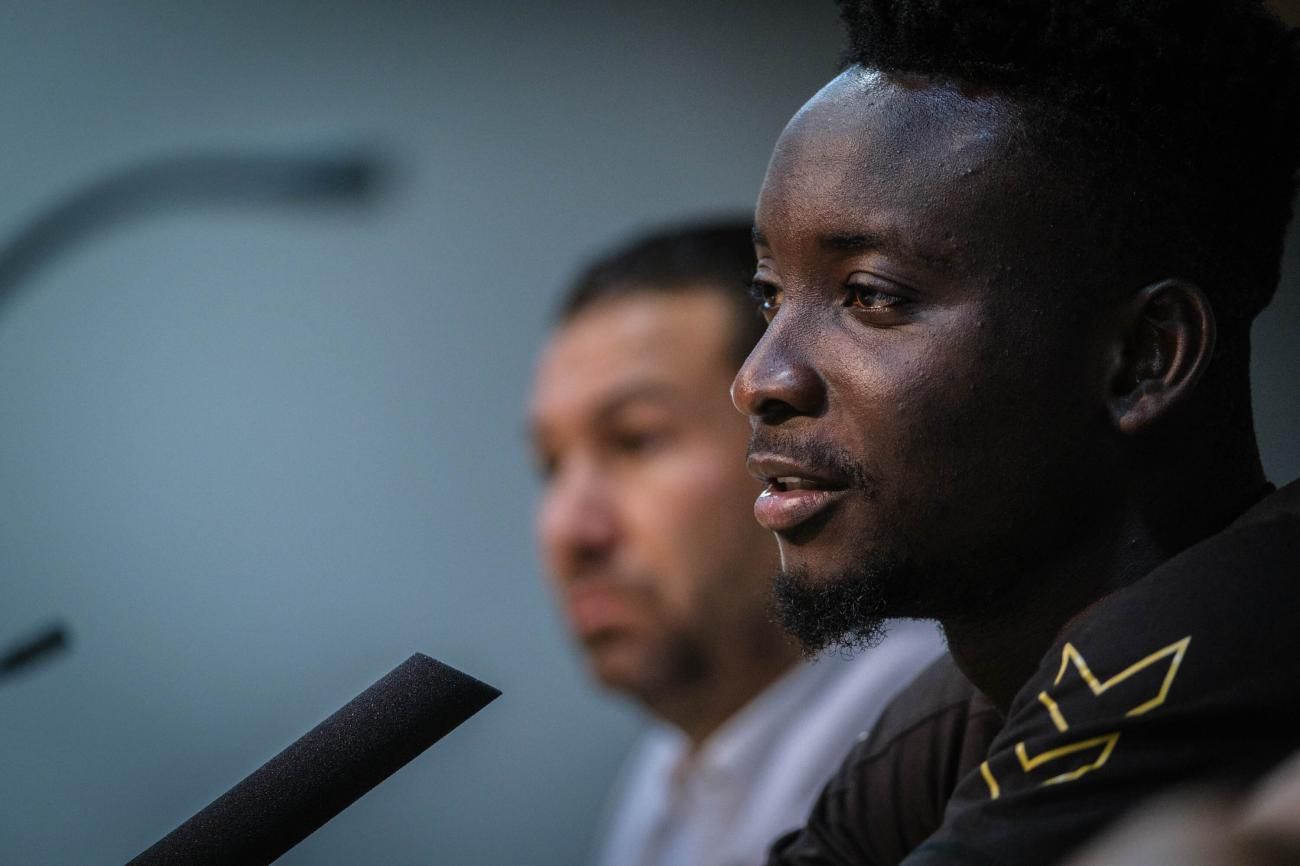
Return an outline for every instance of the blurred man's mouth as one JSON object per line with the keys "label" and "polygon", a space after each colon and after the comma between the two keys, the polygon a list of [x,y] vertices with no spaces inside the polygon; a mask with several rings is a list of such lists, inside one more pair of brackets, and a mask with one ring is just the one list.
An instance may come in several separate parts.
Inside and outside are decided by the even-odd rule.
{"label": "blurred man's mouth", "polygon": [[591,583],[570,588],[566,594],[565,607],[568,620],[574,633],[584,642],[601,639],[629,626],[635,615],[634,605],[627,595],[608,585]]}

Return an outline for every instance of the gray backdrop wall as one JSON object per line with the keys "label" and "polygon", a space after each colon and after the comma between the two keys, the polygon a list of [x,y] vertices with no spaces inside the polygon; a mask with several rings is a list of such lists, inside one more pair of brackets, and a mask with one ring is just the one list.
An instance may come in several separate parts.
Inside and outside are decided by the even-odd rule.
{"label": "gray backdrop wall", "polygon": [[[506,696],[286,857],[284,863],[577,864],[585,854],[609,778],[636,725],[635,715],[585,684],[541,584],[531,534],[532,481],[521,416],[533,355],[558,292],[582,258],[636,229],[683,215],[750,209],[772,143],[788,115],[832,73],[841,40],[831,3],[673,0],[652,3],[122,2],[56,1],[8,6],[0,17],[1,237],[83,182],[136,159],[202,148],[251,149],[356,142],[378,146],[397,163],[388,194],[362,209],[197,209],[157,215],[95,236],[32,277],[28,291],[0,314],[0,643],[61,617],[73,628],[72,652],[0,687],[0,863],[114,863],[130,858],[409,654],[421,649],[502,687]],[[1258,405],[1267,466],[1278,480],[1300,475],[1296,243],[1285,288],[1258,328]]]}

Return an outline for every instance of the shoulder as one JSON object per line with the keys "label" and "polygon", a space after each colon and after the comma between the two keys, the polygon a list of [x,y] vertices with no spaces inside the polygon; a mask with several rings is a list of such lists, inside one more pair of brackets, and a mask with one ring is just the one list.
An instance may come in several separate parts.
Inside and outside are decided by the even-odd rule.
{"label": "shoulder", "polygon": [[1123,721],[1123,726],[1178,724],[1216,711],[1233,714],[1295,705],[1300,699],[1300,644],[1294,624],[1294,612],[1300,604],[1300,484],[1294,484],[1268,497],[1223,531],[1179,554],[1132,585],[1105,598],[1069,627],[1044,659],[1036,675],[1014,700],[1010,716],[1030,714],[1061,733],[1079,719],[1079,723]]}
{"label": "shoulder", "polygon": [[661,809],[666,805],[673,770],[681,760],[686,748],[684,738],[667,726],[655,725],[645,732],[626,755],[612,783],[606,801],[606,813],[602,824],[607,831],[617,831],[630,822],[635,823],[644,815]]}
{"label": "shoulder", "polygon": [[592,861],[599,866],[615,866],[628,862],[632,852],[643,850],[648,843],[654,824],[668,807],[671,770],[679,760],[684,748],[681,738],[671,729],[656,725],[643,734],[625,758],[611,787],[598,822]]}
{"label": "shoulder", "polygon": [[831,786],[869,788],[896,774],[875,769],[908,766],[915,790],[922,786],[942,804],[960,773],[977,765],[1003,721],[994,707],[957,668],[947,653],[932,662],[888,704],[874,728],[857,742]]}
{"label": "shoulder", "polygon": [[797,802],[800,819],[865,731],[872,730],[891,699],[944,650],[938,629],[926,622],[900,622],[891,627],[888,637],[881,644],[850,657],[830,655],[803,666],[794,675],[798,679],[779,695],[781,730],[773,739],[755,784],[771,791],[754,793],[757,800],[779,799]]}
{"label": "shoulder", "polygon": [[1269,497],[1223,531],[1184,551],[1130,586],[1103,599],[1067,627],[1010,706],[1007,721],[978,770],[962,780],[945,815],[943,831],[925,848],[969,855],[1054,860],[1144,798],[1180,782],[1204,779],[1249,780],[1300,746],[1293,720],[1300,711],[1300,656],[1293,612],[1300,606],[1300,489],[1294,485]]}
{"label": "shoulder", "polygon": [[936,659],[894,697],[870,732],[859,740],[821,794],[804,830],[779,842],[769,864],[895,864],[939,827],[945,804],[959,779],[978,765],[1002,722],[993,706],[977,691],[945,654]]}

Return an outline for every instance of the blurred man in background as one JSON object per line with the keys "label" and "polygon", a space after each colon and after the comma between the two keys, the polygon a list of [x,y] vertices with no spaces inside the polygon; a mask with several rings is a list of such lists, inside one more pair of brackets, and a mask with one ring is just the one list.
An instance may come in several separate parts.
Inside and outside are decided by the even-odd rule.
{"label": "blurred man in background", "polygon": [[539,365],[531,406],[531,430],[545,485],[537,525],[547,567],[571,629],[583,647],[591,672],[602,684],[639,702],[656,722],[625,767],[596,861],[604,866],[728,866],[760,862],[773,837],[802,823],[813,798],[860,733],[871,726],[888,699],[942,649],[935,629],[916,622],[891,623],[889,639],[853,660],[833,655],[808,664],[768,614],[770,576],[778,565],[774,541],[753,519],[752,502],[760,487],[745,470],[743,455],[750,428],[727,399],[729,382],[764,328],[745,291],[755,268],[750,223],[694,226],[641,239],[593,264],[577,281]]}

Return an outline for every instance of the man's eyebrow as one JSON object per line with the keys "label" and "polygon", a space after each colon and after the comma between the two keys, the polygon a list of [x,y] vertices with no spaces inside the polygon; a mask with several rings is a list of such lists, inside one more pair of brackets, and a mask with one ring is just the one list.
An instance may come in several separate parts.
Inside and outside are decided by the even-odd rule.
{"label": "man's eyebrow", "polygon": [[886,234],[871,232],[835,232],[818,236],[818,243],[822,248],[830,251],[855,253],[876,250],[893,251],[915,259],[926,265],[937,268],[944,268],[952,263],[946,256],[918,249],[899,234],[892,233]]}
{"label": "man's eyebrow", "polygon": [[[664,382],[647,381],[631,383],[616,389],[611,393],[601,398],[594,410],[593,415],[603,423],[630,404],[640,402],[673,403],[678,401],[679,395],[676,389]],[[545,439],[545,427],[544,419],[533,411],[524,421],[525,436],[534,440]]]}
{"label": "man's eyebrow", "polygon": [[833,251],[858,252],[890,246],[880,235],[864,233],[833,233],[820,236],[819,243],[822,247]]}
{"label": "man's eyebrow", "polygon": [[630,404],[641,402],[671,403],[677,400],[676,390],[661,382],[643,382],[631,384],[616,390],[601,401],[595,414],[601,421],[607,421]]}
{"label": "man's eyebrow", "polygon": [[[817,239],[819,246],[829,251],[855,253],[876,250],[894,251],[915,259],[930,267],[941,269],[951,267],[952,261],[947,256],[921,250],[909,243],[901,236],[893,233],[886,234],[875,232],[849,231],[851,232],[834,232],[821,235]],[[770,247],[767,236],[755,225],[752,230],[752,238],[755,246]]]}

